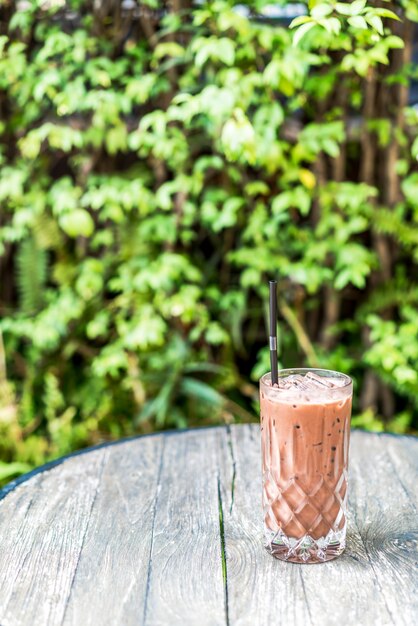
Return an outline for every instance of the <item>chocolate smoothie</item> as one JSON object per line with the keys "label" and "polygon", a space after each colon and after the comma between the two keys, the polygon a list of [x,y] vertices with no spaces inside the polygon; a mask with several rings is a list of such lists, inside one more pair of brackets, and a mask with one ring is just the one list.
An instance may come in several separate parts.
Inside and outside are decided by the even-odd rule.
{"label": "chocolate smoothie", "polygon": [[323,370],[283,370],[279,375],[279,385],[272,387],[269,375],[264,376],[260,382],[261,424],[263,471],[263,501],[267,547],[274,556],[299,562],[325,561],[343,552],[345,541],[347,488],[347,477],[352,389],[351,379],[345,375]]}

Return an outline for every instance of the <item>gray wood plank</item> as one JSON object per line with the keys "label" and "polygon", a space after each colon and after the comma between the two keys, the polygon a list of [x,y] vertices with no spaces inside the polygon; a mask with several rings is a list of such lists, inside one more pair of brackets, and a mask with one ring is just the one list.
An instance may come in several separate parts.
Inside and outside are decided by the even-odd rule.
{"label": "gray wood plank", "polygon": [[409,625],[418,622],[418,519],[417,515],[418,503],[418,446],[414,445],[415,453],[414,457],[410,455],[414,441],[406,438],[400,440],[390,436],[355,433],[354,439],[355,449],[352,486],[354,519],[359,531],[380,592],[380,600],[390,614],[394,624]]}
{"label": "gray wood plank", "polygon": [[[385,456],[396,447],[395,463],[400,462],[401,472],[406,470],[398,455],[408,446],[418,452],[418,442],[404,438],[395,439],[355,432],[352,437],[350,489],[350,517],[346,552],[337,560],[323,564],[302,566],[275,560],[262,549],[261,480],[259,433],[258,426],[231,428],[231,435],[222,442],[220,457],[222,476],[229,621],[231,625],[252,626],[272,624],[353,625],[397,624],[415,623],[417,616],[416,604],[417,580],[411,573],[416,557],[413,510],[413,498],[417,502],[416,491],[411,491],[418,472],[410,466],[408,471],[410,492],[399,498],[400,486]],[[392,490],[391,500],[386,496],[386,486]],[[371,510],[370,533],[366,532]],[[400,584],[404,589],[399,593]]]}
{"label": "gray wood plank", "polygon": [[385,436],[385,445],[390,465],[388,469],[389,474],[394,473],[399,482],[401,490],[405,492],[411,504],[415,505],[415,509],[418,513],[418,438],[412,437]]}
{"label": "gray wood plank", "polygon": [[5,626],[44,626],[61,624],[72,582],[77,566],[91,512],[97,493],[101,472],[107,456],[107,449],[102,449],[66,461],[57,468],[35,476],[29,481],[19,486],[0,502],[0,625]]}
{"label": "gray wood plank", "polygon": [[219,440],[219,429],[189,432],[171,438],[167,443],[162,466],[160,489],[156,511],[153,538],[153,545],[150,565],[148,594],[144,614],[144,625],[149,626],[215,626],[225,624],[224,586],[222,572],[218,487],[218,472],[216,448]]}
{"label": "gray wood plank", "polygon": [[304,602],[295,602],[296,592],[301,586],[299,568],[278,562],[266,553],[263,547],[261,499],[261,457],[258,426],[244,426],[231,429],[230,434],[225,436],[220,447],[222,472],[222,494],[227,572],[228,610],[229,623],[233,625],[290,624],[309,624],[308,608]]}
{"label": "gray wood plank", "polygon": [[164,436],[160,435],[111,446],[108,450],[108,459],[102,475],[99,491],[92,511],[81,555],[75,575],[63,622],[65,626],[109,626],[120,625],[127,626],[140,624],[143,618],[156,498],[159,487],[159,476],[163,454]]}
{"label": "gray wood plank", "polygon": [[[139,624],[146,626],[207,625],[252,626],[276,624],[325,626],[333,624],[395,626],[416,623],[418,614],[417,585],[418,439],[357,433],[352,436],[348,546],[344,556],[326,564],[307,566],[282,563],[272,558],[263,549],[261,503],[261,463],[258,425],[212,429],[151,437],[123,443],[75,457],[13,489],[0,503],[0,626],[71,626]],[[222,552],[227,570],[223,573]]]}

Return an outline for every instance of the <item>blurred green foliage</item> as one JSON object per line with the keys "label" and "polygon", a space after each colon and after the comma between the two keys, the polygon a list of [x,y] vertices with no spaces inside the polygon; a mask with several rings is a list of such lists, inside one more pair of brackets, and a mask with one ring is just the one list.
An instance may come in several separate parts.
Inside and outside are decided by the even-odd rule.
{"label": "blurred green foliage", "polygon": [[254,418],[257,407],[256,378],[268,369],[268,353],[265,347],[266,280],[274,275],[279,281],[279,332],[281,364],[288,366],[307,364],[340,369],[354,376],[356,383],[355,425],[403,432],[418,426],[418,236],[417,109],[407,106],[409,83],[418,73],[411,60],[412,22],[418,20],[416,2],[310,2],[310,14],[297,20],[295,30],[259,17],[267,1],[246,2],[250,16],[234,8],[234,1],[145,3],[123,11],[123,3],[61,2],[1,0],[0,5],[0,258],[0,451],[2,459],[16,463],[4,476],[91,443],[152,430]]}

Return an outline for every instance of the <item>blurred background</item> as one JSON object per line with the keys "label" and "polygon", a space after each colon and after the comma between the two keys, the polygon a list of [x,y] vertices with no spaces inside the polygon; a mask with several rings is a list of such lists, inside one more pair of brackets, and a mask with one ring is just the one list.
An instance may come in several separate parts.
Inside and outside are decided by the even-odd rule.
{"label": "blurred background", "polygon": [[[166,0],[0,0],[0,477],[3,481],[57,456],[108,440],[157,430],[258,420],[257,378],[270,368],[266,344],[267,280],[279,280],[279,357],[281,366],[316,366],[348,372],[355,380],[354,427],[416,434],[418,427],[418,7],[416,1],[295,2]],[[297,30],[288,27],[299,16]]]}

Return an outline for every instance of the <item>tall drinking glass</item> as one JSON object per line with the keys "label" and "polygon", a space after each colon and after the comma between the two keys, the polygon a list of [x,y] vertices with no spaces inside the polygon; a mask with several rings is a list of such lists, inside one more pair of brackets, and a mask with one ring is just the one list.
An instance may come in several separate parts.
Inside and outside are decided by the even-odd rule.
{"label": "tall drinking glass", "polygon": [[264,525],[266,548],[275,558],[300,563],[312,563],[328,561],[340,555],[345,547],[347,499],[347,480],[351,408],[353,387],[351,378],[338,372],[316,369],[279,370],[278,383],[272,387],[270,372],[260,379],[260,391]]}

